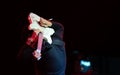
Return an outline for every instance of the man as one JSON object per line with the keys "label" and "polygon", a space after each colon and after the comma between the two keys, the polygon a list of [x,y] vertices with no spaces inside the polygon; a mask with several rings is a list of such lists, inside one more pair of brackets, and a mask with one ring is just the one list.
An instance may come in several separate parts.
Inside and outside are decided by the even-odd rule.
{"label": "man", "polygon": [[[32,75],[32,73],[29,74],[30,71],[27,68],[29,68],[30,66],[34,65],[35,67],[36,75],[65,75],[66,63],[66,59],[65,44],[63,40],[63,36],[64,30],[63,25],[60,24],[60,23],[44,19],[45,18],[40,17],[37,15],[33,13],[29,13],[32,14],[32,20],[31,22],[31,17],[29,14],[28,19],[30,23],[30,26],[29,24],[28,29],[33,31],[32,36],[28,38],[25,44],[22,48],[18,54],[18,58],[20,62],[24,63],[23,69],[25,65],[26,66],[27,66],[24,71],[25,73],[26,71],[26,74]],[[40,52],[37,51],[38,42],[38,37],[41,32],[43,36],[42,45]],[[33,21],[35,21],[37,22],[33,24]],[[50,34],[48,37],[47,34]],[[41,27],[43,28],[39,28],[39,26]],[[32,62],[32,65],[31,64]]]}

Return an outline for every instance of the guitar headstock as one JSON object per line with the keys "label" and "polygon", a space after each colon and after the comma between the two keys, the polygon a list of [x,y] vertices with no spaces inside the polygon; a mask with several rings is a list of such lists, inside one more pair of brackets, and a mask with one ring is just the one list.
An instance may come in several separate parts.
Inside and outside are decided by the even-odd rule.
{"label": "guitar headstock", "polygon": [[28,27],[29,30],[40,29],[40,25],[38,23],[40,20],[40,16],[39,16],[36,14],[31,12],[28,16],[28,18],[30,25]]}
{"label": "guitar headstock", "polygon": [[28,19],[30,23],[33,23],[35,21],[39,22],[40,20],[40,16],[39,16],[36,14],[31,12],[28,16]]}

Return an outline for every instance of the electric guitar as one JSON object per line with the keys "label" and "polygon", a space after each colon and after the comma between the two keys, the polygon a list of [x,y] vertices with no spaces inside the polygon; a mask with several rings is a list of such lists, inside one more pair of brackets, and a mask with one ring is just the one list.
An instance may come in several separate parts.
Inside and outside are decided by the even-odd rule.
{"label": "electric guitar", "polygon": [[[28,19],[30,23],[29,27],[28,28],[29,30],[33,30],[33,32],[36,28],[36,30],[40,30],[41,31],[38,35],[38,40],[37,49],[36,50],[38,54],[41,54],[42,43],[43,39],[46,39],[49,44],[52,44],[51,34],[52,36],[55,31],[53,30],[55,29],[49,28],[48,28],[41,26],[38,22],[40,21],[40,17],[37,15],[33,13],[30,13],[28,17]],[[37,57],[37,60],[40,60],[41,58],[41,56]]]}
{"label": "electric guitar", "polygon": [[52,43],[51,35],[53,35],[55,31],[54,30],[54,29],[46,27],[41,26],[38,22],[40,21],[40,17],[37,15],[33,13],[30,13],[28,17],[28,19],[30,23],[30,24],[28,28],[30,30],[38,29],[42,32],[44,39],[46,39],[49,44],[53,44]]}

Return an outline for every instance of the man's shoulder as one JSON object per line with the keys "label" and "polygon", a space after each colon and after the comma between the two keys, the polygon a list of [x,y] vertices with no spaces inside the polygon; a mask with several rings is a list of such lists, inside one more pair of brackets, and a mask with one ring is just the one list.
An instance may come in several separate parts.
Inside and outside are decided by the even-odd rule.
{"label": "man's shoulder", "polygon": [[55,26],[56,28],[56,26],[60,28],[64,29],[64,27],[62,23],[54,21],[52,21],[53,26]]}

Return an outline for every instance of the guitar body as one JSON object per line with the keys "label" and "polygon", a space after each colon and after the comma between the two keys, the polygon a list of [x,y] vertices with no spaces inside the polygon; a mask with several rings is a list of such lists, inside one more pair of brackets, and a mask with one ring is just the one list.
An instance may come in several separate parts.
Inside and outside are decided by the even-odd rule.
{"label": "guitar body", "polygon": [[40,60],[41,59],[41,55],[42,43],[43,39],[48,40],[46,41],[50,44],[52,44],[51,34],[52,36],[55,31],[54,30],[54,29],[46,27],[41,26],[38,22],[40,22],[40,17],[37,15],[33,13],[30,13],[28,17],[28,19],[30,23],[30,25],[28,27],[29,30],[34,30],[32,31],[38,30],[38,41],[37,48],[33,53],[34,57],[38,59],[36,60]]}
{"label": "guitar body", "polygon": [[29,15],[29,20],[30,24],[28,28],[30,30],[40,30],[42,32],[44,39],[46,39],[49,44],[53,44],[52,43],[51,35],[53,35],[55,31],[54,30],[54,29],[46,27],[44,27],[39,24],[38,25],[38,21],[40,21],[40,17],[35,14],[31,13]]}

